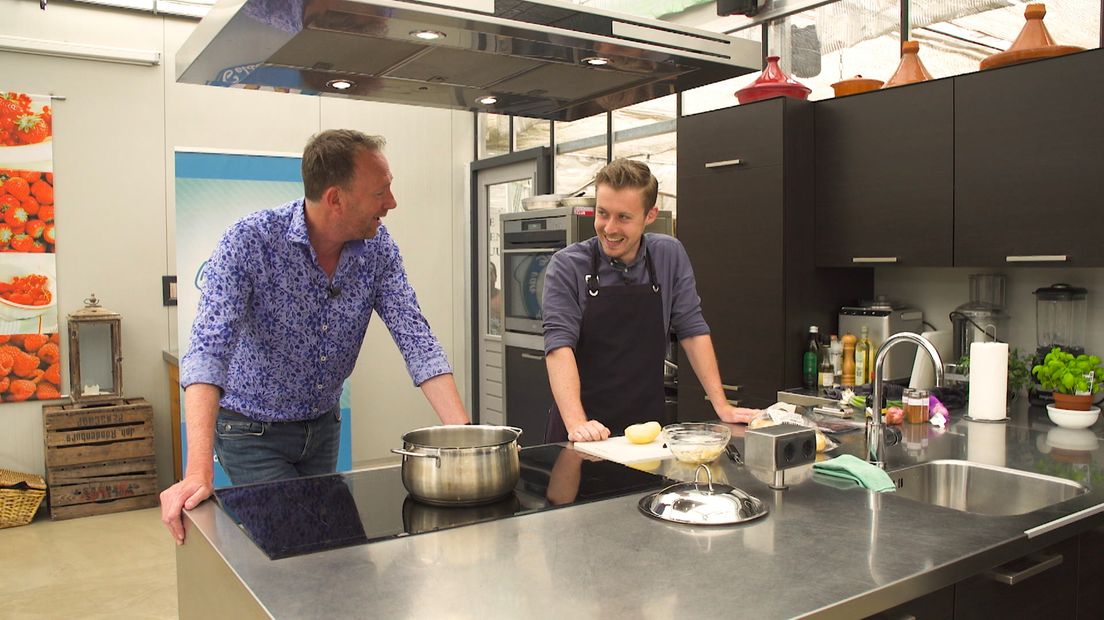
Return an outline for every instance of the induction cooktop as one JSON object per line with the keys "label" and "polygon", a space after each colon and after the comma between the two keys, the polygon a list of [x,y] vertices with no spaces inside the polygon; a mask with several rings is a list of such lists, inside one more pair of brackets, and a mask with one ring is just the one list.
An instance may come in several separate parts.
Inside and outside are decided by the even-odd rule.
{"label": "induction cooktop", "polygon": [[520,479],[512,494],[493,504],[464,507],[439,507],[419,502],[408,494],[401,480],[401,468],[393,467],[252,484],[215,490],[218,503],[269,558],[278,559],[346,546],[357,545],[526,514],[630,494],[655,490],[673,482],[665,478],[609,461],[595,461],[571,449],[553,444],[523,448],[520,452]]}

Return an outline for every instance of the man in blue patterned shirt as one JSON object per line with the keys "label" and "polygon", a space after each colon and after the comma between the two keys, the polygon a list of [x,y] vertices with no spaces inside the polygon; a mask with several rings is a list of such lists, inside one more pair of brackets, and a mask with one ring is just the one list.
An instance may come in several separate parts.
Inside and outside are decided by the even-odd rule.
{"label": "man in blue patterned shirt", "polygon": [[333,472],[336,467],[340,426],[339,398],[343,382],[352,372],[373,310],[382,318],[403,356],[410,375],[444,424],[463,424],[469,422],[445,354],[421,312],[396,244],[380,220],[397,205],[391,190],[392,175],[382,150],[384,139],[350,130],[329,130],[312,137],[305,149],[301,166],[306,198],[244,217],[225,233],[204,269],[205,280],[188,350],[181,360],[180,384],[184,387],[188,446],[187,470],[183,480],[161,493],[162,519],[179,544],[184,539],[180,510],[192,508],[212,494],[214,451],[234,485]]}

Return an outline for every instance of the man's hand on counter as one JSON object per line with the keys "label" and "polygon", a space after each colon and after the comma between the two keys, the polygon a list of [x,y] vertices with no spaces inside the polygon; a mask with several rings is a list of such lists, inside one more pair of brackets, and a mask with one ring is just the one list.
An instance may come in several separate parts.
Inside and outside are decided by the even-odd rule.
{"label": "man's hand on counter", "polygon": [[609,438],[610,434],[610,430],[600,422],[596,420],[588,420],[574,426],[568,430],[568,440],[574,442],[599,441]]}
{"label": "man's hand on counter", "polygon": [[162,520],[178,545],[183,544],[185,536],[181,514],[183,509],[191,510],[214,493],[212,482],[208,477],[197,475],[190,475],[168,488],[160,494],[160,500],[162,515]]}
{"label": "man's hand on counter", "polygon": [[729,423],[737,423],[746,424],[762,412],[763,410],[738,407],[726,404],[715,411],[722,421]]}

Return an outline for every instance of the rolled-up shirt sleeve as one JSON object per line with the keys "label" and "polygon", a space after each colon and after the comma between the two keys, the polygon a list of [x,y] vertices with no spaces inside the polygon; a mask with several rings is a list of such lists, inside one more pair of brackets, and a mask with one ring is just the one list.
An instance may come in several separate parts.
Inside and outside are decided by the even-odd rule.
{"label": "rolled-up shirt sleeve", "polygon": [[674,284],[672,292],[670,328],[672,332],[676,334],[679,340],[686,338],[710,333],[710,329],[704,318],[701,307],[701,300],[696,289],[696,281],[690,260],[681,243],[676,242],[673,257],[675,264],[673,271],[674,275]]}
{"label": "rolled-up shirt sleeve", "polygon": [[377,275],[378,283],[374,308],[386,325],[402,355],[415,386],[419,386],[428,379],[453,372],[443,348],[431,329],[419,306],[415,292],[409,283],[399,251],[393,240],[389,237],[380,240],[388,245],[380,258],[383,262]]}
{"label": "rolled-up shirt sleeve", "polygon": [[544,346],[546,354],[561,347],[570,347],[574,349],[578,341],[583,313],[579,300],[579,285],[576,281],[576,270],[572,268],[565,249],[554,254],[546,270],[541,303],[543,318]]}
{"label": "rolled-up shirt sleeve", "polygon": [[196,316],[193,322],[187,351],[181,360],[180,383],[184,388],[196,383],[214,384],[225,391],[228,370],[235,343],[238,323],[248,305],[252,290],[242,238],[250,233],[242,227],[232,227],[223,235],[210,258],[202,268],[202,288]]}

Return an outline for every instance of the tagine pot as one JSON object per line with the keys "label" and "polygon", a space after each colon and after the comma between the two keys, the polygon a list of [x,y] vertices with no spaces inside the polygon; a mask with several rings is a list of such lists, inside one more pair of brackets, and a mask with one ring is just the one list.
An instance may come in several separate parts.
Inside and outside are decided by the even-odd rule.
{"label": "tagine pot", "polygon": [[1046,11],[1045,4],[1028,4],[1025,10],[1026,23],[1016,39],[1006,51],[994,54],[982,60],[979,65],[982,70],[1012,65],[1039,59],[1059,56],[1083,50],[1079,46],[1057,45],[1043,22]]}
{"label": "tagine pot", "polygon": [[779,65],[780,56],[769,56],[767,60],[766,66],[758,78],[750,85],[734,93],[740,104],[744,104],[765,99],[782,96],[806,100],[811,92],[811,90],[782,71]]}
{"label": "tagine pot", "polygon": [[901,50],[901,60],[895,72],[886,82],[882,88],[886,88],[930,80],[933,78],[918,56],[919,42],[910,40],[902,43]]}

